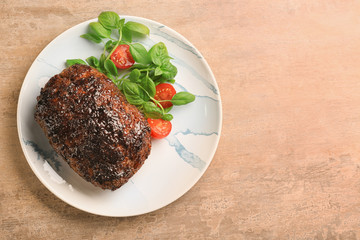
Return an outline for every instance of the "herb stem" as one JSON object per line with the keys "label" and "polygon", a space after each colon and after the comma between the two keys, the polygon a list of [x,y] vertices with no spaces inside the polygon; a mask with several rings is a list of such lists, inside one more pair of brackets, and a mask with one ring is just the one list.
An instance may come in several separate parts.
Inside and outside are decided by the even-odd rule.
{"label": "herb stem", "polygon": [[159,102],[159,101],[153,98],[142,86],[138,85],[143,91],[144,89],[144,91],[148,96],[150,99],[151,100],[157,105],[161,108],[163,115],[165,112],[163,107]]}
{"label": "herb stem", "polygon": [[122,79],[126,80],[124,79],[132,73],[130,72],[127,73],[122,76],[121,75],[121,79]]}
{"label": "herb stem", "polygon": [[150,96],[149,95],[150,98],[155,104],[161,108],[163,114],[165,114],[165,111],[163,107],[160,103],[161,102],[157,100]]}
{"label": "herb stem", "polygon": [[149,68],[146,68],[144,69],[137,69],[141,72],[145,72],[146,70],[148,76],[149,71],[153,69]]}
{"label": "herb stem", "polygon": [[119,32],[119,38],[117,42],[111,51],[108,55],[105,61],[109,59],[112,54],[119,45],[122,38],[122,31],[120,27]]}

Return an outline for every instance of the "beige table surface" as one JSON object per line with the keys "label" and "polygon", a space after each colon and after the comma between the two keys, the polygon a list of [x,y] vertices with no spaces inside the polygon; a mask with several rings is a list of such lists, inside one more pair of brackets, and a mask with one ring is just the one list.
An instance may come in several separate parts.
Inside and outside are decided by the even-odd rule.
{"label": "beige table surface", "polygon": [[[2,0],[0,4],[0,84],[1,127],[0,132],[0,239],[353,239],[360,238],[360,2],[332,0],[316,1],[285,0],[275,1],[210,0],[192,1],[92,1],[88,0],[68,1],[18,1]],[[25,74],[40,51],[59,34],[74,25],[96,17],[102,10],[112,10],[124,15],[134,15],[152,19],[165,24],[182,34],[196,46],[207,60],[217,79],[221,94],[223,107],[223,128],[219,145],[212,163],[198,183],[186,194],[170,205],[157,211],[137,217],[119,218],[102,217],[82,212],[61,201],[43,186],[31,170],[22,152],[17,135],[16,116],[17,99]]]}

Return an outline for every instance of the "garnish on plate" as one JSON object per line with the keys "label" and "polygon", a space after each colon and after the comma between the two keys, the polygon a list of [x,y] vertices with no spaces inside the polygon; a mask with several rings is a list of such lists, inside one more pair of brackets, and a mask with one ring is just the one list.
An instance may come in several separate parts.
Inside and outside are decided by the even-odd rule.
{"label": "garnish on plate", "polygon": [[176,92],[172,85],[175,83],[175,77],[177,74],[177,69],[171,62],[172,58],[169,55],[165,44],[162,42],[157,43],[148,50],[140,42],[133,42],[134,36],[142,35],[144,37],[150,34],[149,28],[141,23],[131,21],[127,21],[116,13],[111,11],[101,13],[98,17],[98,22],[90,22],[88,32],[80,36],[97,44],[102,44],[104,48],[99,57],[91,56],[84,60],[80,59],[70,59],[66,60],[66,65],[82,64],[89,65],[94,68],[103,73],[112,80],[125,96],[128,102],[134,105],[143,113],[149,122],[156,122],[156,124],[150,124],[153,133],[156,125],[156,129],[166,129],[165,133],[158,134],[156,138],[166,137],[171,132],[171,120],[174,118],[170,112],[173,106],[184,105],[194,101],[196,96],[186,91]]}

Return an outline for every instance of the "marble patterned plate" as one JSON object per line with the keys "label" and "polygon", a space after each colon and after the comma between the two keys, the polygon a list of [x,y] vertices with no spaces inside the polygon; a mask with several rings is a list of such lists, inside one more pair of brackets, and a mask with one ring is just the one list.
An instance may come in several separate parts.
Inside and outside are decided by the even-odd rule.
{"label": "marble patterned plate", "polygon": [[85,59],[90,56],[100,56],[103,47],[78,37],[86,31],[89,23],[97,19],[87,21],[73,27],[61,34],[48,44],[35,60],[29,70],[24,80],[19,97],[17,113],[17,123],[19,137],[24,154],[32,170],[43,184],[55,195],[70,205],[87,212],[100,215],[117,217],[138,215],[150,212],[165,206],[176,200],[189,190],[201,177],[211,162],[216,150],[220,136],[222,120],[222,113],[220,96],[216,81],[209,66],[201,54],[191,43],[178,33],[162,24],[147,19],[130,16],[122,16],[128,21],[136,21],[147,25],[150,30],[150,36],[139,41],[148,49],[154,44],[161,41],[166,44],[173,63],[178,69],[175,86],[176,91],[185,90],[196,95],[196,99],[193,103],[183,106],[173,108],[173,130],[167,138],[159,140],[153,140],[151,154],[141,169],[126,184],[116,191],[104,190],[96,187],[79,177],[53,150],[43,132],[34,119],[34,109],[40,90],[52,76],[61,72],[65,67],[64,63],[66,59],[77,58]]}

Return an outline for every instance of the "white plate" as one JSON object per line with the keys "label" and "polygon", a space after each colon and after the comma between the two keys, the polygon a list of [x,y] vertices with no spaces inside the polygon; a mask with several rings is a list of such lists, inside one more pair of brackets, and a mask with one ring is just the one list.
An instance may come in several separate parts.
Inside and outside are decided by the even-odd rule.
{"label": "white plate", "polygon": [[87,21],[73,27],[63,33],[53,40],[38,56],[30,68],[23,83],[18,101],[17,118],[18,133],[24,154],[32,170],[43,184],[58,197],[67,203],[81,210],[95,214],[107,216],[129,216],[142,214],[156,210],[176,200],[189,190],[201,177],[209,165],[215,153],[220,136],[222,119],[222,113],[220,96],[216,81],[206,61],[196,48],[180,34],[162,24],[147,19],[130,16],[120,16],[128,21],[134,21],[142,23],[148,26],[150,30],[150,36],[139,41],[148,49],[154,44],[161,41],[166,44],[173,63],[178,69],[175,86],[176,90],[186,90],[196,95],[196,99],[193,103],[183,106],[173,108],[172,112],[174,116],[172,133],[165,139],[159,140],[153,140],[153,146],[149,157],[141,169],[126,184],[116,191],[105,190],[95,187],[78,176],[53,150],[43,132],[34,119],[34,110],[41,87],[54,75],[60,73],[65,67],[64,63],[66,59],[77,58],[85,59],[90,56],[99,57],[102,51],[102,46],[79,37],[87,31],[88,24],[96,19]]}

